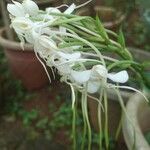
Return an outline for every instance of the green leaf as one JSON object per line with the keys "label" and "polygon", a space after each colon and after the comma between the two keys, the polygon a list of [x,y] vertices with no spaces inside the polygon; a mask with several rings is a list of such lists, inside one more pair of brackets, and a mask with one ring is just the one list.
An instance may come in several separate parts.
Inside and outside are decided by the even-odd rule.
{"label": "green leaf", "polygon": [[125,48],[125,41],[124,36],[122,30],[123,29],[120,29],[118,39],[118,41],[123,48]]}
{"label": "green leaf", "polygon": [[125,61],[118,61],[111,64],[107,67],[108,70],[112,70],[114,68],[119,66],[121,68],[127,68],[131,66],[132,64],[132,66],[136,66],[140,68],[141,66],[141,65],[133,61],[127,60],[123,60]]}
{"label": "green leaf", "polygon": [[68,19],[61,20],[63,19],[59,20],[58,20],[51,24],[50,26],[58,26],[64,24],[76,22],[80,21],[87,18],[88,17],[78,17],[74,18]]}
{"label": "green leaf", "polygon": [[103,38],[104,38],[107,43],[111,43],[109,42],[109,38],[106,31],[99,18],[97,14],[96,19],[96,26],[99,33],[102,37]]}

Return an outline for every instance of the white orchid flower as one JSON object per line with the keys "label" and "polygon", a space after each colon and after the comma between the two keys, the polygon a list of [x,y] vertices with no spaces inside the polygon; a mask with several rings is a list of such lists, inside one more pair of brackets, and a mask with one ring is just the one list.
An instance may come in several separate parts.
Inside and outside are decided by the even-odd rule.
{"label": "white orchid flower", "polygon": [[26,32],[30,30],[34,27],[34,23],[29,19],[25,17],[18,17],[12,20],[12,22],[11,26],[12,26],[17,33],[17,34],[21,35],[26,33]]}
{"label": "white orchid flower", "polygon": [[30,0],[24,0],[22,4],[23,8],[24,8],[25,12],[31,16],[33,16],[37,15],[39,11],[39,7],[38,6],[34,1]]}
{"label": "white orchid flower", "polygon": [[36,3],[31,0],[24,0],[22,4],[18,2],[14,1],[12,2],[15,4],[9,4],[7,5],[7,9],[12,16],[17,17],[23,17],[27,15],[27,14],[31,16],[34,16],[38,14],[39,9]]}
{"label": "white orchid flower", "polygon": [[25,12],[23,7],[22,4],[18,3],[20,2],[13,1],[14,4],[9,4],[7,5],[7,9],[10,14],[15,17],[24,17],[25,16]]}
{"label": "white orchid flower", "polygon": [[54,55],[56,50],[58,49],[56,42],[54,41],[49,37],[45,35],[38,35],[38,37],[36,36],[34,40],[35,41],[34,44],[34,49],[38,52],[40,56],[44,59],[46,58],[46,59]]}
{"label": "white orchid flower", "polygon": [[[78,58],[79,60],[81,56],[80,52],[69,53],[61,52],[62,51],[57,52],[55,51],[48,61],[48,63],[47,61],[48,66],[55,66],[53,67],[57,68],[58,72],[63,76],[69,75],[69,77],[71,72],[73,65],[74,67],[74,61],[78,60]],[[67,61],[71,61],[71,63],[66,63]]]}
{"label": "white orchid flower", "polygon": [[[80,52],[69,53],[65,53],[60,51],[61,52],[55,52],[55,53],[52,60],[53,60],[54,63],[53,64],[56,68],[59,67],[63,67],[61,66],[68,65],[73,66],[75,60],[76,62],[79,58],[80,60],[81,55]],[[65,63],[68,62],[71,61],[71,63]]]}
{"label": "white orchid flower", "polygon": [[72,71],[71,74],[72,77],[76,83],[83,84],[88,83],[88,92],[91,93],[96,93],[99,89],[101,85],[102,83],[103,85],[103,81],[107,81],[107,79],[109,79],[113,81],[114,82],[120,83],[124,83],[128,81],[129,77],[127,71],[124,70],[118,73],[108,73],[107,69],[104,66],[100,65],[95,65],[91,70],[79,71]]}

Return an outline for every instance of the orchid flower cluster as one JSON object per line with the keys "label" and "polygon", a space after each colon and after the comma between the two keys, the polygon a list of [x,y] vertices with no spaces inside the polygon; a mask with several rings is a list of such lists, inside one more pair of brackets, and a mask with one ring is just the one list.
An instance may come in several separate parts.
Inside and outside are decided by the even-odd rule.
{"label": "orchid flower cluster", "polygon": [[[29,43],[33,44],[35,52],[38,53],[41,58],[45,60],[47,65],[52,68],[55,67],[58,71],[62,77],[64,81],[70,80],[72,84],[76,84],[76,87],[82,88],[87,82],[87,89],[89,93],[96,93],[99,89],[102,82],[108,79],[112,80],[114,82],[120,83],[124,83],[128,81],[128,73],[124,70],[118,73],[108,73],[105,63],[101,55],[101,60],[91,59],[87,59],[86,52],[85,54],[80,51],[81,46],[71,46],[64,48],[59,48],[58,44],[59,45],[64,43],[62,36],[69,36],[78,38],[78,36],[74,33],[71,35],[69,31],[67,33],[67,28],[59,26],[58,29],[48,27],[52,24],[57,20],[63,19],[62,17],[49,15],[49,13],[63,13],[57,8],[50,7],[46,9],[46,14],[42,14],[37,5],[33,1],[29,0],[24,0],[22,4],[18,3],[20,2],[13,1],[14,4],[8,4],[7,8],[10,14],[12,23],[11,25],[19,36],[20,40],[24,43],[24,39]],[[75,4],[72,4],[65,12],[64,10],[63,14],[71,14],[76,8]],[[89,61],[97,63],[96,65],[93,65],[91,69],[86,69],[84,63]]]}
{"label": "orchid flower cluster", "polygon": [[[51,82],[51,79],[45,66],[45,64],[51,68],[51,69],[55,78],[54,67],[61,76],[61,80],[69,85],[70,85],[72,93],[72,105],[74,117],[73,119],[75,122],[75,113],[76,91],[82,92],[82,106],[85,129],[87,125],[88,131],[88,138],[89,142],[88,149],[91,150],[91,129],[88,117],[87,101],[87,97],[89,97],[101,104],[101,98],[107,99],[106,93],[106,89],[111,88],[115,89],[120,88],[128,89],[136,91],[142,94],[141,92],[133,88],[125,86],[121,86],[117,85],[120,83],[122,84],[127,82],[129,78],[127,71],[123,69],[116,73],[109,71],[122,64],[126,64],[127,67],[131,67],[132,64],[137,67],[139,64],[133,62],[132,57],[128,50],[125,48],[122,36],[120,33],[120,43],[118,43],[113,40],[109,38],[108,34],[115,37],[119,36],[113,32],[108,30],[103,27],[99,19],[95,20],[93,18],[86,16],[79,16],[72,14],[75,10],[81,7],[84,7],[88,2],[81,5],[77,6],[73,4],[69,6],[64,4],[64,5],[57,7],[49,7],[45,9],[45,11],[39,9],[36,3],[31,0],[23,0],[22,4],[16,1],[11,1],[14,3],[6,5],[10,14],[11,22],[11,26],[17,34],[21,42],[22,48],[25,41],[33,45],[35,53],[37,57],[45,69]],[[114,52],[118,54],[123,60],[121,61],[102,54],[103,50]],[[98,99],[92,95],[96,93],[100,93],[100,95],[105,95]],[[58,9],[62,7],[66,7],[66,11],[62,12]],[[108,139],[108,131],[105,130],[106,139]],[[105,107],[105,111],[107,112],[107,105],[106,101],[104,105]],[[75,136],[75,127],[73,124],[73,132]],[[82,149],[84,149],[84,141],[83,139]],[[106,145],[108,149],[108,140],[106,140]],[[117,70],[120,70],[119,66]],[[73,148],[75,149],[75,143]],[[108,126],[106,121],[106,126]]]}

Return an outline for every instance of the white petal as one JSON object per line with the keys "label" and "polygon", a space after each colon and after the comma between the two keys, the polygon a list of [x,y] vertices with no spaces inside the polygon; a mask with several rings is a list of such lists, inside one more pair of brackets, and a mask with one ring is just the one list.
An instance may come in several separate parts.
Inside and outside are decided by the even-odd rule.
{"label": "white petal", "polygon": [[91,71],[92,70],[86,70],[84,71],[71,71],[71,75],[76,82],[82,84],[86,82],[90,79]]}
{"label": "white petal", "polygon": [[23,7],[27,14],[28,13],[30,16],[34,16],[38,14],[39,9],[37,4],[31,0],[24,0],[22,4]]}
{"label": "white petal", "polygon": [[13,4],[8,4],[7,7],[8,12],[12,15],[16,17],[21,17],[25,16],[24,9],[21,7],[19,7]]}
{"label": "white petal", "polygon": [[106,67],[105,67],[102,65],[95,65],[93,68],[93,70],[97,72],[100,76],[105,77],[107,76],[107,71]]}
{"label": "white petal", "polygon": [[62,12],[58,9],[53,7],[48,7],[47,9],[46,7],[46,12],[49,13],[60,13]]}
{"label": "white petal", "polygon": [[57,46],[55,42],[48,37],[43,35],[39,37],[39,44],[46,48],[51,49],[55,49],[56,51],[57,47]]}
{"label": "white petal", "polygon": [[113,81],[116,82],[120,83],[124,83],[128,81],[129,77],[127,71],[124,70],[115,74],[111,73],[108,74],[108,78]]}
{"label": "white petal", "polygon": [[89,81],[88,84],[88,92],[92,94],[97,92],[98,91],[100,87],[100,83],[95,81]]}
{"label": "white petal", "polygon": [[32,21],[27,18],[23,17],[16,17],[12,22],[12,24],[11,24],[13,28],[14,28],[18,35],[19,34],[24,34],[28,31],[32,29],[33,25],[34,25]]}
{"label": "white petal", "polygon": [[81,57],[81,53],[80,52],[76,52],[72,54],[65,53],[61,52],[58,52],[58,55],[65,59],[70,60],[75,60],[80,58]]}
{"label": "white petal", "polygon": [[75,4],[72,4],[70,7],[65,10],[64,14],[70,14],[75,10],[76,6]]}

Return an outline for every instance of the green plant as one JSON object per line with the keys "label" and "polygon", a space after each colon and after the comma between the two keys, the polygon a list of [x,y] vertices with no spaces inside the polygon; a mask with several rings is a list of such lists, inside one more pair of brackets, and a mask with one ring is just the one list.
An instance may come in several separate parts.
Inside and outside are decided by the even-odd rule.
{"label": "green plant", "polygon": [[125,34],[126,32],[125,37],[128,39],[133,39],[129,41],[131,43],[127,43],[130,45],[141,48],[147,51],[149,51],[150,50],[149,41],[147,28],[145,28],[145,26],[141,19],[136,20],[136,18],[134,22],[135,23],[130,24],[132,23],[126,23],[124,26]]}
{"label": "green plant", "polygon": [[37,119],[38,115],[38,111],[34,109],[33,109],[30,111],[20,110],[18,113],[21,117],[23,120],[23,124],[27,126],[29,126],[32,122],[32,121]]}
{"label": "green plant", "polygon": [[149,39],[150,27],[149,29],[150,21],[150,8],[149,10],[150,6],[150,1],[138,0],[137,1],[138,7],[140,12],[140,16],[142,19],[143,24],[147,34],[146,34]]}
{"label": "green plant", "polygon": [[[21,3],[14,2],[8,5],[8,10],[12,16],[11,24],[23,44],[25,40],[34,45],[34,50],[37,57],[43,66],[51,82],[51,79],[46,68],[45,64],[51,68],[53,72],[53,76],[55,76],[53,68],[54,66],[56,68],[61,76],[61,81],[69,85],[72,93],[72,114],[71,116],[70,109],[63,109],[59,111],[67,115],[64,119],[58,112],[54,115],[56,121],[49,123],[54,131],[56,127],[62,127],[61,122],[65,122],[67,127],[71,122],[65,119],[68,117],[72,116],[72,132],[73,150],[77,149],[77,128],[79,110],[78,109],[78,104],[80,104],[83,123],[82,130],[82,141],[80,146],[81,150],[86,149],[91,150],[92,142],[92,131],[88,113],[88,96],[93,100],[98,102],[98,109],[99,139],[99,149],[106,148],[104,149],[109,149],[110,147],[108,127],[108,104],[107,89],[113,89],[117,95],[122,109],[125,115],[128,116],[119,89],[126,89],[135,91],[142,95],[148,102],[148,100],[142,92],[132,87],[124,85],[129,79],[129,75],[127,70],[129,70],[139,79],[138,81],[140,85],[149,85],[148,80],[142,75],[146,65],[136,62],[128,50],[125,45],[125,40],[122,31],[117,34],[112,31],[105,29],[98,17],[98,16],[94,19],[88,16],[81,16],[73,15],[72,12],[76,9],[86,4],[86,3],[80,6],[75,6],[73,3],[63,14],[56,8],[47,8],[46,11],[39,10],[38,6],[32,0],[26,0]],[[102,126],[101,113],[104,110],[104,126]],[[109,57],[108,53],[115,54],[118,56],[117,58]],[[42,122],[42,126],[47,124],[47,119]],[[93,94],[98,93],[98,98]],[[80,102],[77,102],[79,98]],[[88,141],[86,146],[86,140]],[[43,62],[44,59],[45,65]]]}
{"label": "green plant", "polygon": [[150,132],[147,132],[145,135],[145,137],[147,141],[149,144],[150,146]]}

